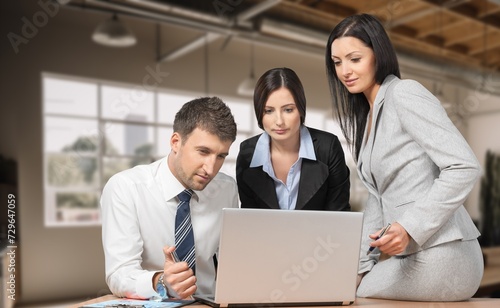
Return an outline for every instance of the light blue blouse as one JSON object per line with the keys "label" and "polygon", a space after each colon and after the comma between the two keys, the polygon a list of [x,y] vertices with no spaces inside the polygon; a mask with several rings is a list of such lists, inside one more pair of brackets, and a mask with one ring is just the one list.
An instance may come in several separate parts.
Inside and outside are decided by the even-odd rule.
{"label": "light blue blouse", "polygon": [[260,136],[257,142],[250,166],[252,168],[262,166],[263,170],[274,180],[278,202],[281,209],[291,210],[295,209],[298,195],[299,184],[301,172],[302,159],[316,160],[316,156],[314,150],[312,138],[307,128],[303,124],[300,129],[300,143],[298,159],[291,167],[288,173],[286,184],[279,180],[275,175],[271,160],[270,145],[270,136],[265,132]]}

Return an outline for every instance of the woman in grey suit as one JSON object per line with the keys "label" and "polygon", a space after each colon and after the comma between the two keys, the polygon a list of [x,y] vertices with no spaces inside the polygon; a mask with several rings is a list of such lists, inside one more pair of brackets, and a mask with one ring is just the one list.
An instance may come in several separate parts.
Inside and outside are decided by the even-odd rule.
{"label": "woman in grey suit", "polygon": [[254,103],[255,113],[259,127],[265,131],[261,134],[250,138],[241,143],[236,166],[236,176],[242,208],[282,209],[287,210],[315,210],[350,211],[349,192],[350,187],[349,170],[346,164],[343,150],[337,137],[330,133],[306,127],[304,124],[306,112],[306,99],[301,81],[294,71],[288,68],[273,68],[264,73],[257,82],[254,94]]}
{"label": "woman in grey suit", "polygon": [[[460,133],[452,123],[438,100],[420,84],[412,80],[401,80],[398,62],[394,49],[381,23],[372,15],[362,14],[346,18],[335,27],[329,36],[326,55],[327,73],[335,110],[343,132],[352,148],[359,176],[370,192],[365,208],[357,296],[407,300],[434,301],[460,301],[472,297],[478,288],[483,274],[483,259],[477,239],[479,233],[463,205],[480,174],[480,169],[477,159]],[[379,263],[380,251],[391,257]],[[382,229],[389,224],[389,229],[378,239]]]}

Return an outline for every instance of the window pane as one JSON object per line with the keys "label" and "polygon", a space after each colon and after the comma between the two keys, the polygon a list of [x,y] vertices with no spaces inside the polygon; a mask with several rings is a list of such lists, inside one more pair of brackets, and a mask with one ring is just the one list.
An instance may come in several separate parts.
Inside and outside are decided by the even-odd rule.
{"label": "window pane", "polygon": [[86,120],[66,118],[46,116],[44,124],[44,152],[64,152],[87,153],[96,153],[98,145],[97,124],[97,120]]}
{"label": "window pane", "polygon": [[174,130],[171,128],[166,128],[160,127],[159,129],[158,127],[157,144],[158,149],[157,152],[157,156],[161,156],[160,157],[168,155],[170,152],[170,139]]}
{"label": "window pane", "polygon": [[219,172],[222,172],[229,176],[233,177],[235,180],[236,176],[236,161],[231,159],[226,159],[224,163]]}
{"label": "window pane", "polygon": [[133,89],[121,87],[103,86],[101,87],[102,105],[102,114],[103,118],[115,119],[139,122],[154,122],[154,93],[137,87]]}
{"label": "window pane", "polygon": [[247,132],[251,132],[253,127],[253,123],[255,122],[255,126],[257,126],[257,122],[255,117],[255,113],[252,104],[248,103],[226,102],[228,106],[229,106],[237,124],[238,132],[242,131]]}
{"label": "window pane", "polygon": [[341,142],[346,142],[345,138],[342,132],[339,124],[338,121],[334,121],[333,119],[328,119],[326,122],[325,129],[329,132],[337,136]]}
{"label": "window pane", "polygon": [[[149,164],[153,161],[167,156],[170,151],[170,141],[175,115],[184,104],[201,95],[196,93],[146,91],[143,87],[94,82],[84,82],[63,77],[43,77],[44,131],[44,163],[45,221],[48,226],[95,224],[100,223],[99,200],[103,186],[114,174],[141,164]],[[231,109],[238,127],[237,138],[231,147],[221,171],[235,177],[235,163],[241,142],[250,136],[262,132],[257,126],[252,104],[243,100],[225,101]],[[321,121],[313,115],[311,119],[312,123],[325,122],[320,112]]]}
{"label": "window pane", "polygon": [[104,184],[115,174],[119,172],[133,167],[137,165],[148,164],[152,163],[154,159],[149,158],[145,157],[123,158],[111,158],[103,158],[103,182]]}
{"label": "window pane", "polygon": [[229,151],[229,155],[226,157],[226,161],[228,159],[232,159],[236,160],[238,154],[240,149],[240,145],[244,140],[248,138],[249,137],[245,134],[237,134],[236,139],[231,146]]}
{"label": "window pane", "polygon": [[76,81],[64,80],[47,77],[43,79],[43,93],[44,113],[86,116],[97,116],[97,85],[89,83]]}
{"label": "window pane", "polygon": [[96,193],[80,193],[62,192],[58,192],[55,197],[56,199],[56,207],[57,211],[56,216],[56,220],[60,222],[77,222],[100,221],[100,215],[98,197]]}
{"label": "window pane", "polygon": [[313,109],[309,109],[306,114],[305,125],[309,127],[314,128],[321,130],[325,130],[325,115],[324,111],[315,110]]}
{"label": "window pane", "polygon": [[97,157],[61,153],[51,153],[46,155],[46,182],[48,186],[57,187],[99,187]]}
{"label": "window pane", "polygon": [[104,132],[105,136],[105,155],[130,155],[153,156],[154,152],[153,144],[154,140],[153,127],[145,125],[138,125],[115,123],[111,123]]}
{"label": "window pane", "polygon": [[189,96],[173,94],[159,93],[158,96],[158,119],[159,123],[168,124],[172,125],[174,121],[175,115],[181,108],[184,104],[190,101],[195,97]]}

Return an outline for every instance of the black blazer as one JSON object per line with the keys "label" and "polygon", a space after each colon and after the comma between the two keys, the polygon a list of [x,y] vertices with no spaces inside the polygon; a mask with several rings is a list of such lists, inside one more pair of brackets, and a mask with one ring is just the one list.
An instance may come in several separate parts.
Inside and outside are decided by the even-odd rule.
{"label": "black blazer", "polygon": [[[307,128],[311,134],[317,161],[302,159],[301,175],[299,183],[298,196],[295,210],[316,210],[349,211],[350,184],[349,177],[350,173],[345,161],[344,153],[338,138],[333,134],[311,128]],[[260,134],[248,139],[241,143],[236,165],[236,176],[240,200],[242,208],[280,209],[273,179],[261,167],[249,168]]]}

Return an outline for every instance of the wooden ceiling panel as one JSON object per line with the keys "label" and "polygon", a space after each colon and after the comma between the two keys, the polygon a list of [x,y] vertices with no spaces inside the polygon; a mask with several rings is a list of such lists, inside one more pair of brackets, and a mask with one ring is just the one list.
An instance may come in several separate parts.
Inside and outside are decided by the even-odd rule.
{"label": "wooden ceiling panel", "polygon": [[333,2],[334,1],[316,1],[316,2],[310,5],[304,7],[310,7],[328,14],[334,14],[338,16],[349,16],[357,13],[357,11],[352,7],[345,6],[341,4]]}
{"label": "wooden ceiling panel", "polygon": [[468,45],[470,49],[468,54],[472,56],[478,56],[482,53],[486,52],[490,52],[500,47],[500,33],[498,32],[488,31],[487,35],[478,37],[474,39],[468,41]]}
{"label": "wooden ceiling panel", "polygon": [[306,6],[299,3],[291,2],[284,2],[279,5],[271,9],[261,16],[267,17],[273,14],[280,16],[280,20],[287,21],[294,20],[291,24],[296,25],[301,24],[310,29],[316,29],[320,31],[327,32],[331,31],[336,23],[337,24],[344,18],[337,15],[334,15],[326,11],[314,8],[314,6]]}
{"label": "wooden ceiling panel", "polygon": [[[419,55],[474,68],[481,71],[492,68],[500,73],[500,3],[489,0],[280,0],[218,0],[210,1],[188,0],[71,0],[72,3],[79,3],[87,7],[95,7],[118,4],[125,7],[149,7],[151,11],[157,6],[156,13],[175,16],[176,8],[195,12],[190,16],[184,13],[183,18],[192,18],[192,22],[205,23],[209,26],[226,27],[232,31],[253,31],[262,36],[268,35],[260,31],[260,25],[263,19],[278,21],[277,25],[289,25],[317,32],[322,35],[331,31],[335,25],[347,16],[360,13],[369,13],[379,17],[397,49]],[[258,11],[242,23],[234,22],[240,14],[253,9]],[[222,19],[221,23],[210,24],[210,18]],[[313,47],[313,43],[304,41],[302,45]],[[200,19],[196,14],[211,17]],[[290,40],[283,34],[282,39]]]}
{"label": "wooden ceiling panel", "polygon": [[432,34],[441,33],[448,30],[453,31],[457,28],[464,28],[469,26],[467,25],[472,23],[468,20],[462,19],[458,19],[454,22],[450,21],[441,23],[441,26],[436,26],[436,22],[430,22],[424,25],[417,26],[418,32],[417,38],[422,38]]}
{"label": "wooden ceiling panel", "polygon": [[444,30],[445,34],[445,43],[444,47],[448,47],[452,46],[456,44],[466,43],[471,40],[475,39],[484,35],[484,25],[476,23],[470,22],[464,22],[456,27],[452,29],[448,29]]}
{"label": "wooden ceiling panel", "polygon": [[[486,24],[495,26],[496,28],[500,28],[500,12],[498,12],[494,14],[490,14],[486,16],[482,17],[482,19]],[[499,5],[499,9],[500,11],[500,7]]]}

